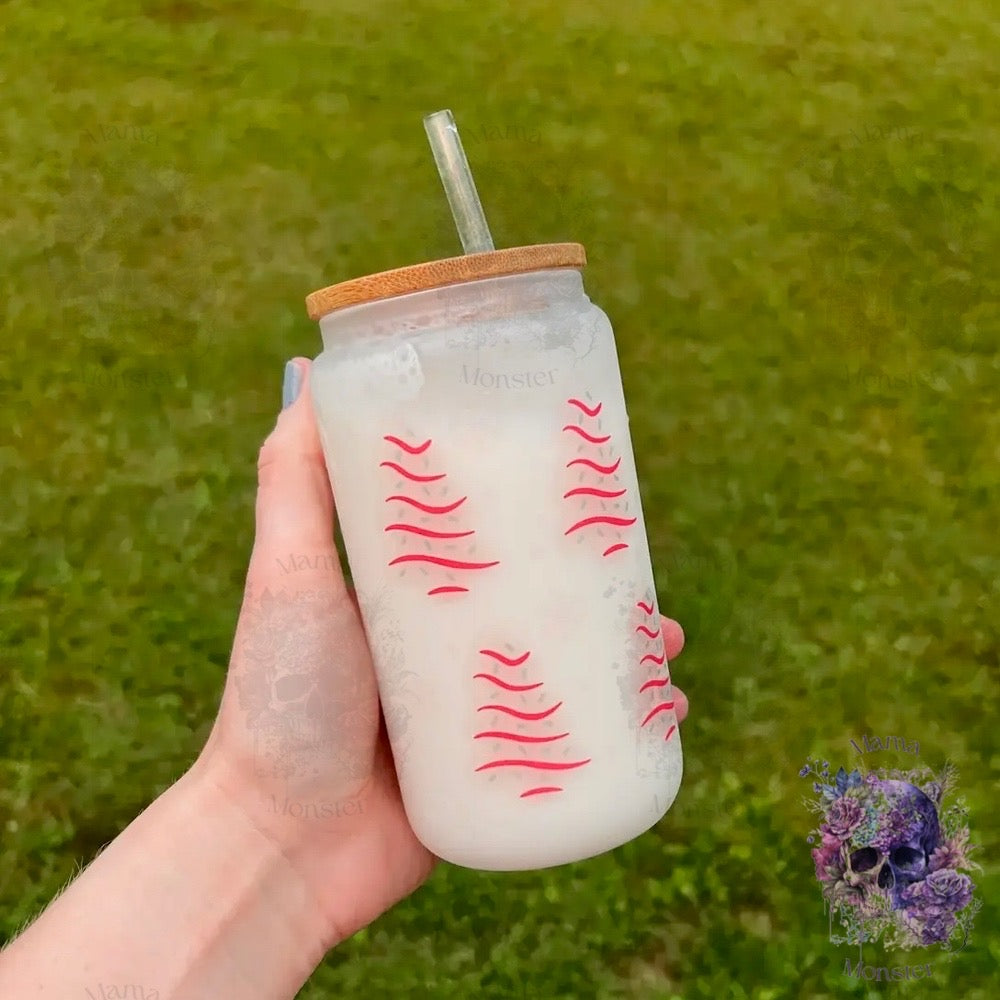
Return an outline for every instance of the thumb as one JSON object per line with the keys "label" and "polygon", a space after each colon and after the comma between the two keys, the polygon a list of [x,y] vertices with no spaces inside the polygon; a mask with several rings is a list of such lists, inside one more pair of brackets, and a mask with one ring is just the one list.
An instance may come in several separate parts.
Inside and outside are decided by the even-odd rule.
{"label": "thumb", "polygon": [[334,543],[334,503],[314,415],[310,381],[311,361],[296,357],[286,367],[285,393],[286,405],[259,453],[255,543],[250,562],[247,581],[249,591],[259,593],[269,588],[285,589],[293,572],[296,589],[314,591],[316,597],[341,599],[347,591],[339,556]]}

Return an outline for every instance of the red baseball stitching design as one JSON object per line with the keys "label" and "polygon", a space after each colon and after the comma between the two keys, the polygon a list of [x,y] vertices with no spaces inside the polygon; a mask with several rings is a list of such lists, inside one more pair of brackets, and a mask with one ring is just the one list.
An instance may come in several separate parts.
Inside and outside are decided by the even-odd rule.
{"label": "red baseball stitching design", "polygon": [[521,759],[506,759],[489,762],[476,768],[477,772],[494,769],[500,767],[526,767],[541,770],[572,770],[583,766],[590,762],[590,757],[584,760],[569,762],[561,762]]}
{"label": "red baseball stitching design", "polygon": [[467,537],[476,533],[472,530],[461,532],[442,532],[428,529],[418,526],[410,525],[402,523],[395,523],[387,526],[384,530],[385,532],[394,531],[404,531],[419,535],[423,537],[442,539],[449,539]]}
{"label": "red baseball stitching design", "polygon": [[[577,519],[563,534],[567,536],[583,528],[596,527],[598,538],[604,538],[604,527],[624,529],[636,524],[637,517],[616,516],[612,511],[627,511],[629,502],[620,500],[628,493],[626,488],[608,488],[602,486],[586,485],[575,486],[564,493],[563,499],[582,498],[578,512],[586,515]],[[577,422],[565,424],[561,429],[581,439],[578,452],[589,446],[597,446],[597,455],[593,457],[575,457],[566,463],[567,470],[577,467],[597,473],[604,479],[615,475],[621,464],[622,456],[604,455],[604,444],[611,450],[612,435],[595,433],[584,426],[585,419],[595,420],[602,411],[603,402],[589,405],[579,398],[571,396],[565,403],[577,410]],[[601,547],[601,555],[603,559],[630,547],[618,531],[619,537],[609,544],[606,540]],[[596,430],[601,431],[601,422],[598,418]],[[609,464],[604,464],[605,458],[615,460]],[[581,470],[581,480],[586,473]]]}
{"label": "red baseball stitching design", "polygon": [[512,733],[504,731],[491,730],[478,733],[474,736],[474,739],[484,738],[507,739],[515,742],[530,743],[538,743],[555,742],[570,735],[568,732],[552,736],[536,737],[526,736],[522,734]]}
{"label": "red baseball stitching design", "polygon": [[599,414],[602,408],[602,404],[598,403],[595,408],[589,408],[581,401],[575,398],[571,398],[566,402],[577,407],[581,410],[588,416],[593,417]]}
{"label": "red baseball stitching design", "polygon": [[674,708],[674,701],[669,701],[667,702],[663,702],[654,707],[643,720],[639,727],[644,727],[648,722],[661,712],[666,710],[670,710]]}
{"label": "red baseball stitching design", "polygon": [[[385,526],[384,533],[393,535],[402,542],[422,543],[426,551],[403,551],[388,562],[389,567],[415,566],[425,578],[433,570],[436,575],[445,570],[445,582],[427,589],[426,596],[456,599],[469,592],[469,588],[456,582],[455,573],[489,569],[500,564],[498,560],[479,560],[460,557],[472,553],[471,547],[462,552],[458,540],[476,535],[475,530],[443,530],[428,526],[428,520],[444,518],[453,522],[460,520],[456,513],[468,500],[467,495],[451,500],[446,495],[446,485],[433,494],[431,484],[439,484],[448,477],[446,473],[428,469],[433,440],[429,438],[417,445],[400,436],[386,434],[382,440],[399,449],[402,455],[381,462],[379,467],[387,470],[397,477],[396,490],[384,499],[387,504],[402,504],[409,508],[397,512],[395,520]],[[422,461],[424,469],[415,469]]]}
{"label": "red baseball stitching design", "polygon": [[[639,662],[639,666],[651,662],[659,666],[666,666],[665,644],[662,633],[662,623],[659,631],[654,631],[644,623],[639,623],[634,631],[647,637],[648,643],[656,642],[660,649],[658,653],[644,653]],[[643,728],[660,714],[674,709],[675,701],[669,699],[658,702],[648,711],[638,727]],[[637,689],[640,695],[649,690],[669,689],[671,684],[668,670],[665,676],[648,679]],[[647,617],[655,617],[655,607],[652,601],[648,604],[640,600],[635,605]],[[676,724],[670,724],[663,741],[669,741],[676,730]]]}
{"label": "red baseball stitching design", "polygon": [[662,678],[660,679],[654,679],[646,681],[639,689],[639,693],[643,693],[646,689],[661,687],[669,685],[670,681],[666,678]]}
{"label": "red baseball stitching design", "polygon": [[563,495],[563,499],[567,499],[573,496],[583,495],[587,495],[605,498],[616,498],[625,494],[628,490],[624,489],[616,491],[611,491],[599,489],[591,487],[581,487],[570,490]]}
{"label": "red baseball stitching design", "polygon": [[590,443],[597,444],[603,444],[610,440],[611,435],[605,435],[601,437],[597,437],[590,434],[578,425],[565,425],[562,431],[572,431]]}
{"label": "red baseball stitching design", "polygon": [[397,463],[389,461],[380,462],[380,467],[386,467],[392,469],[406,478],[411,481],[421,483],[438,481],[445,478],[445,474],[423,476],[412,473]]}
{"label": "red baseball stitching design", "polygon": [[537,682],[533,684],[523,685],[514,685],[509,683],[494,675],[485,673],[478,673],[474,675],[474,679],[486,679],[505,690],[515,692],[522,692],[536,689],[542,686],[542,682]]}
{"label": "red baseball stitching design", "polygon": [[617,471],[621,462],[620,456],[611,466],[603,466],[591,460],[584,458],[575,459],[569,462],[566,467],[569,468],[578,465],[583,465],[605,475],[611,475]]}
{"label": "red baseball stitching design", "polygon": [[483,563],[475,563],[443,557],[420,554],[405,554],[395,558],[389,562],[389,566],[413,562],[425,562],[442,567],[454,569],[469,570],[483,569],[498,565],[498,561]]}
{"label": "red baseball stitching design", "polygon": [[607,556],[613,553],[622,549],[626,549],[629,547],[627,543],[617,543],[604,550],[601,556]]}
{"label": "red baseball stitching design", "polygon": [[530,651],[527,651],[518,658],[515,659],[506,657],[505,655],[490,649],[481,649],[480,653],[491,657],[508,666],[519,666],[526,662],[530,655]]}
{"label": "red baseball stitching design", "polygon": [[546,710],[535,713],[525,712],[508,706],[497,704],[492,704],[481,706],[476,711],[498,711],[509,715],[524,721],[537,721],[545,719],[555,713],[562,704],[562,702],[558,702]]}
{"label": "red baseball stitching design", "polygon": [[438,506],[426,504],[421,501],[402,495],[393,495],[386,498],[386,502],[398,501],[406,503],[425,513],[434,514],[445,514],[450,513],[457,509],[460,505],[466,501],[467,497],[463,497],[449,505]]}
{"label": "red baseball stitching design", "polygon": [[411,455],[419,455],[425,452],[431,446],[431,439],[429,439],[419,446],[410,445],[399,438],[392,435],[385,435],[384,440],[397,446],[406,452]]}
{"label": "red baseball stitching design", "polygon": [[[526,768],[530,770],[566,771],[578,769],[590,762],[590,758],[573,760],[557,760],[534,757],[518,757],[500,756],[475,767],[475,773],[514,768]],[[570,737],[569,731],[534,735],[502,729],[492,728],[476,732],[474,739],[506,741],[524,747],[557,743]],[[525,723],[539,724],[555,715],[563,705],[562,701],[538,711],[529,711],[522,698],[522,708],[498,702],[478,706],[476,712],[497,712]],[[526,693],[544,687],[543,682],[512,683],[492,673],[481,671],[474,674],[472,678],[487,681],[496,688],[522,696]],[[529,649],[518,656],[507,655],[491,648],[479,649],[479,654],[507,668],[525,670],[532,654]],[[519,797],[526,798],[545,793],[562,792],[562,786],[540,786],[524,790]]]}
{"label": "red baseball stitching design", "polygon": [[570,527],[564,534],[568,535],[581,528],[596,524],[606,524],[614,526],[630,526],[635,523],[636,518],[628,518],[614,517],[606,515],[596,515],[581,520]]}

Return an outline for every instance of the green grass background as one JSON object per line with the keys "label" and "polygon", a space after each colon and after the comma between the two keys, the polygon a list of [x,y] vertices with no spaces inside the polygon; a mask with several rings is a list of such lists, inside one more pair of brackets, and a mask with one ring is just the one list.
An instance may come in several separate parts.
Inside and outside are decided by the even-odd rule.
{"label": "green grass background", "polygon": [[[443,866],[424,888],[326,958],[300,996],[757,998],[907,995],[990,998],[1000,995],[997,878],[998,489],[1000,485],[1000,223],[998,213],[1000,34],[994,2],[744,2],[420,2],[94,2],[54,5],[2,3],[0,282],[3,303],[0,704],[0,937],[10,935],[195,758],[217,709],[250,545],[257,448],[276,418],[284,360],[320,349],[302,297],[333,280],[459,252],[422,129],[421,115],[448,106],[457,114],[498,246],[577,238],[589,248],[586,288],[615,322],[662,608],[685,625],[689,645],[672,672],[693,706],[683,729],[686,772],[677,802],[657,829],[601,858],[549,871],[494,876]],[[805,838],[812,821],[798,769],[810,754],[848,765],[864,732],[919,740],[920,759],[871,755],[868,766],[956,762],[983,868],[977,879],[983,905],[969,948],[951,964],[931,950],[888,956],[890,964],[934,961],[932,983],[874,986],[842,975],[847,949],[832,945]]]}

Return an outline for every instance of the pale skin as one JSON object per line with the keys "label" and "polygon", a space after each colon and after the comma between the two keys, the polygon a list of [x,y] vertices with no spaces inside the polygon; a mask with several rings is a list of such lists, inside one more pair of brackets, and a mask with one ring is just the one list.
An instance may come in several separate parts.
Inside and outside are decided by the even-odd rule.
{"label": "pale skin", "polygon": [[[333,539],[334,505],[312,412],[307,359],[296,359],[304,375],[300,397],[282,413],[260,452],[255,541],[221,707],[209,739],[193,766],[124,830],[0,957],[0,996],[13,998],[141,997],[145,1000],[291,1000],[329,951],[421,886],[438,861],[416,840],[405,815],[379,709],[375,676],[355,596],[345,582]],[[668,660],[680,654],[685,639],[678,623],[664,617],[662,624]],[[279,674],[286,701],[269,707],[262,698]],[[306,565],[289,572],[289,553],[311,553]],[[687,698],[675,688],[677,720],[687,717]]]}

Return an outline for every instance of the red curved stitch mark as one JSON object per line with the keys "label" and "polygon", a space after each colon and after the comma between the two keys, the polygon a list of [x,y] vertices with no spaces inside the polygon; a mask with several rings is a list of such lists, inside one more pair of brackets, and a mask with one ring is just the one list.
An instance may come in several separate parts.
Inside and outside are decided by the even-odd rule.
{"label": "red curved stitch mark", "polygon": [[468,570],[483,569],[498,565],[498,561],[482,563],[475,563],[424,554],[407,554],[396,557],[388,564],[390,567],[401,563],[416,562],[426,562],[447,568]]}
{"label": "red curved stitch mark", "polygon": [[478,673],[474,675],[474,679],[482,678],[490,681],[502,688],[508,691],[520,692],[533,690],[542,686],[542,682],[526,685],[513,685],[493,675],[484,673]]}
{"label": "red curved stitch mark", "polygon": [[475,534],[473,530],[462,532],[441,532],[417,526],[400,523],[395,523],[388,526],[384,529],[385,532],[394,531],[403,531],[410,532],[425,537],[439,539],[445,539],[466,537]]}
{"label": "red curved stitch mark", "polygon": [[671,725],[666,734],[664,741],[668,741],[673,734],[676,729],[676,725]]}
{"label": "red curved stitch mark", "polygon": [[541,786],[524,791],[519,798],[523,798],[543,793],[560,792],[564,789],[557,786]]}
{"label": "red curved stitch mark", "polygon": [[647,605],[641,601],[637,603],[637,606],[641,608],[645,611],[647,615],[652,615],[654,611],[653,605]]}
{"label": "red curved stitch mark", "polygon": [[577,425],[570,424],[563,427],[562,431],[572,431],[582,437],[589,442],[595,444],[603,444],[610,440],[611,434],[601,437],[597,437],[590,434]]}
{"label": "red curved stitch mark", "polygon": [[566,531],[563,535],[567,535],[581,528],[595,524],[607,524],[615,526],[629,526],[635,523],[637,517],[629,518],[613,517],[605,515],[596,515],[579,521]]}
{"label": "red curved stitch mark", "polygon": [[425,504],[420,501],[400,495],[394,495],[386,498],[387,503],[395,500],[407,503],[417,508],[426,513],[437,514],[443,514],[452,512],[465,502],[468,497],[463,497],[457,501],[450,505],[442,506],[436,506]]}
{"label": "red curved stitch mark", "polygon": [[387,467],[392,469],[411,481],[423,483],[436,481],[445,478],[445,474],[424,476],[415,474],[410,472],[395,462],[387,461],[380,463],[380,467]]}
{"label": "red curved stitch mark", "polygon": [[385,435],[384,440],[396,445],[411,455],[419,455],[426,451],[431,444],[431,439],[429,439],[419,446],[413,446],[408,444],[399,438],[392,435]]}
{"label": "red curved stitch mark", "polygon": [[659,679],[649,680],[640,687],[639,692],[640,694],[649,688],[659,687],[663,687],[670,684],[669,678]]}
{"label": "red curved stitch mark", "polygon": [[640,665],[644,663],[648,660],[650,660],[655,663],[662,666],[665,661],[665,653],[658,656],[652,654],[648,654],[640,660]]}
{"label": "red curved stitch mark", "polygon": [[453,586],[441,586],[428,591],[426,596],[431,596],[439,594],[450,593],[468,593],[468,588]]}
{"label": "red curved stitch mark", "polygon": [[507,739],[517,742],[524,743],[544,743],[557,741],[568,736],[568,732],[552,736],[533,737],[520,734],[503,731],[486,731],[475,734],[474,739],[484,738]]}
{"label": "red curved stitch mark", "polygon": [[637,632],[642,632],[650,638],[655,639],[660,636],[660,632],[651,630],[646,625],[640,625],[634,630]]}
{"label": "red curved stitch mark", "polygon": [[581,400],[574,398],[570,398],[567,402],[568,404],[576,406],[589,416],[592,417],[596,416],[602,410],[602,403],[598,403],[595,408],[591,409],[586,406]]}
{"label": "red curved stitch mark", "polygon": [[585,458],[579,458],[568,462],[566,468],[569,468],[575,465],[584,465],[594,470],[607,475],[614,473],[618,468],[622,458],[620,456],[612,466],[604,466]]}
{"label": "red curved stitch mark", "polygon": [[519,666],[525,662],[530,655],[530,651],[526,651],[523,655],[518,658],[514,659],[509,658],[499,652],[489,649],[481,649],[480,653],[491,657],[508,666]]}
{"label": "red curved stitch mark", "polygon": [[543,770],[569,770],[583,766],[592,759],[588,759],[572,762],[537,761],[524,759],[509,759],[493,761],[476,768],[477,772],[506,766],[521,767]]}
{"label": "red curved stitch mark", "polygon": [[647,715],[641,724],[640,728],[646,725],[654,717],[661,712],[673,709],[675,703],[672,701],[661,703],[652,709]]}
{"label": "red curved stitch mark", "polygon": [[527,713],[501,705],[487,705],[479,707],[476,711],[499,711],[510,715],[525,721],[536,721],[544,719],[553,714],[563,703],[559,702],[547,710],[537,713]]}
{"label": "red curved stitch mark", "polygon": [[573,496],[584,495],[606,498],[614,498],[622,496],[628,491],[624,488],[618,491],[611,491],[599,489],[591,487],[579,487],[571,490],[563,495],[563,500]]}
{"label": "red curved stitch mark", "polygon": [[611,546],[602,553],[602,556],[607,556],[615,552],[630,547],[625,543],[618,543]]}

